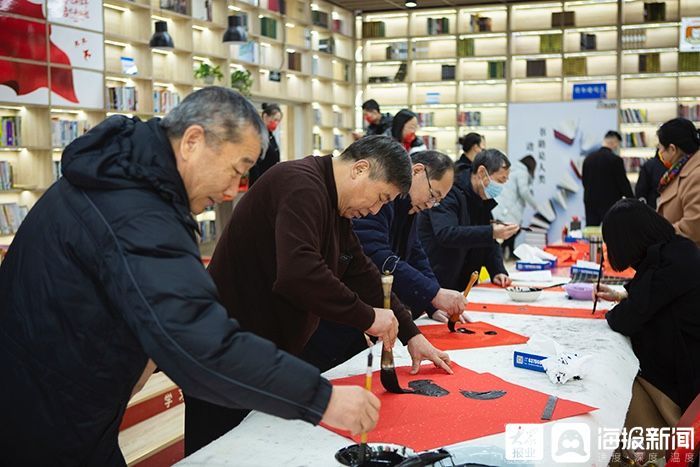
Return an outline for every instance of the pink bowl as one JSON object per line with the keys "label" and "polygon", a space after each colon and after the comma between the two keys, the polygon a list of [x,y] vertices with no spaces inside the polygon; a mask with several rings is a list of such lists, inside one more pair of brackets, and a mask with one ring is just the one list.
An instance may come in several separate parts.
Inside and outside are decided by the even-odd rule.
{"label": "pink bowl", "polygon": [[569,297],[575,300],[582,300],[593,301],[593,294],[594,284],[590,283],[569,283],[563,287]]}

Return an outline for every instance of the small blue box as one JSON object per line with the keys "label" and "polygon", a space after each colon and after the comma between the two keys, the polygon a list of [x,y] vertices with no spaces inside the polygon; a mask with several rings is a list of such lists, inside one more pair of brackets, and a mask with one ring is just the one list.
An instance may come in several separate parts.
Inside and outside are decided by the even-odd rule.
{"label": "small blue box", "polygon": [[532,263],[525,261],[516,261],[516,270],[521,271],[532,271],[547,270],[555,268],[557,263],[556,259],[552,260],[545,260],[545,263]]}
{"label": "small blue box", "polygon": [[546,357],[533,354],[523,353],[525,352],[514,351],[513,363],[515,367],[541,372],[546,372],[544,368],[541,363],[542,360],[546,358]]}

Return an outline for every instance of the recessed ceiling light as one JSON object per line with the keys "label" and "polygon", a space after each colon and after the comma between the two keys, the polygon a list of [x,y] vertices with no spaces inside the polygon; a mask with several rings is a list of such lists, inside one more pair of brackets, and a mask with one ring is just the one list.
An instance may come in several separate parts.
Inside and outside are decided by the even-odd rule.
{"label": "recessed ceiling light", "polygon": [[414,0],[406,0],[405,3],[405,7],[409,8],[413,8],[417,7],[417,2]]}

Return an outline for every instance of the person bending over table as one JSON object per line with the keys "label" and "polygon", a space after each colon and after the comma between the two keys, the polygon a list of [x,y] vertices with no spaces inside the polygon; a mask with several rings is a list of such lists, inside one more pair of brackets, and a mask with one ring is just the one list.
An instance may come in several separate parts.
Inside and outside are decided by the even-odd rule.
{"label": "person bending over table", "polygon": [[[448,156],[436,151],[423,151],[412,154],[412,184],[408,195],[383,206],[378,213],[354,220],[353,227],[362,245],[364,252],[381,271],[387,268],[394,271],[393,290],[401,301],[411,309],[414,319],[427,312],[436,319],[446,321],[449,315],[464,313],[464,298],[460,292],[441,288],[431,269],[426,256],[417,237],[415,218],[418,212],[432,207],[440,202],[451,188],[454,175],[454,163]],[[323,319],[301,355],[305,360],[317,366],[321,371],[325,371],[349,359],[367,346],[363,333],[354,328]]]}
{"label": "person bending over table", "polygon": [[640,371],[633,384],[631,401],[625,423],[625,427],[674,427],[681,415],[700,392],[700,314],[697,309],[700,301],[700,249],[690,240],[675,233],[672,224],[644,203],[633,199],[624,199],[613,205],[604,218],[602,225],[603,239],[607,246],[608,259],[613,269],[619,272],[632,266],[637,272],[621,293],[601,284],[597,292],[599,298],[620,302],[605,315],[610,328],[630,338],[633,350],[640,362]]}
{"label": "person bending over table", "polygon": [[505,288],[512,283],[503,264],[502,251],[495,239],[506,239],[516,234],[519,229],[519,225],[509,225],[493,224],[491,211],[497,204],[494,199],[500,194],[509,176],[510,162],[502,152],[496,149],[487,149],[480,152],[475,158],[470,168],[458,163],[454,185],[444,200],[437,206],[420,214],[418,220],[418,231],[421,242],[427,254],[434,273],[442,286],[454,290],[464,290],[473,271],[479,271],[484,265],[492,278],[492,282]]}
{"label": "person bending over table", "polygon": [[[230,315],[238,320],[243,328],[270,340],[286,351],[298,355],[314,332],[321,318],[351,326],[370,335],[382,338],[386,347],[392,347],[397,336],[406,344],[414,361],[430,360],[449,372],[449,357],[432,346],[414,324],[410,313],[397,299],[391,304],[394,311],[382,308],[383,298],[380,272],[365,255],[352,229],[351,219],[376,213],[400,194],[408,192],[411,184],[411,162],[403,147],[385,136],[368,136],[353,143],[338,157],[311,157],[275,165],[242,197],[216,247],[209,268],[222,300]],[[186,395],[185,441],[186,452],[190,453],[232,429],[247,415],[247,411],[226,409]]]}

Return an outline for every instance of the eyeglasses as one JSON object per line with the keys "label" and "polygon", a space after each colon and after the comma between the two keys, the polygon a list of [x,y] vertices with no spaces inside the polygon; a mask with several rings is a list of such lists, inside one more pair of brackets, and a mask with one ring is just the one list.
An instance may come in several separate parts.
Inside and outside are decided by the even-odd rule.
{"label": "eyeglasses", "polygon": [[433,203],[433,207],[440,205],[440,198],[435,195],[432,188],[427,170],[425,170],[426,177],[428,185],[430,198],[428,201]]}

